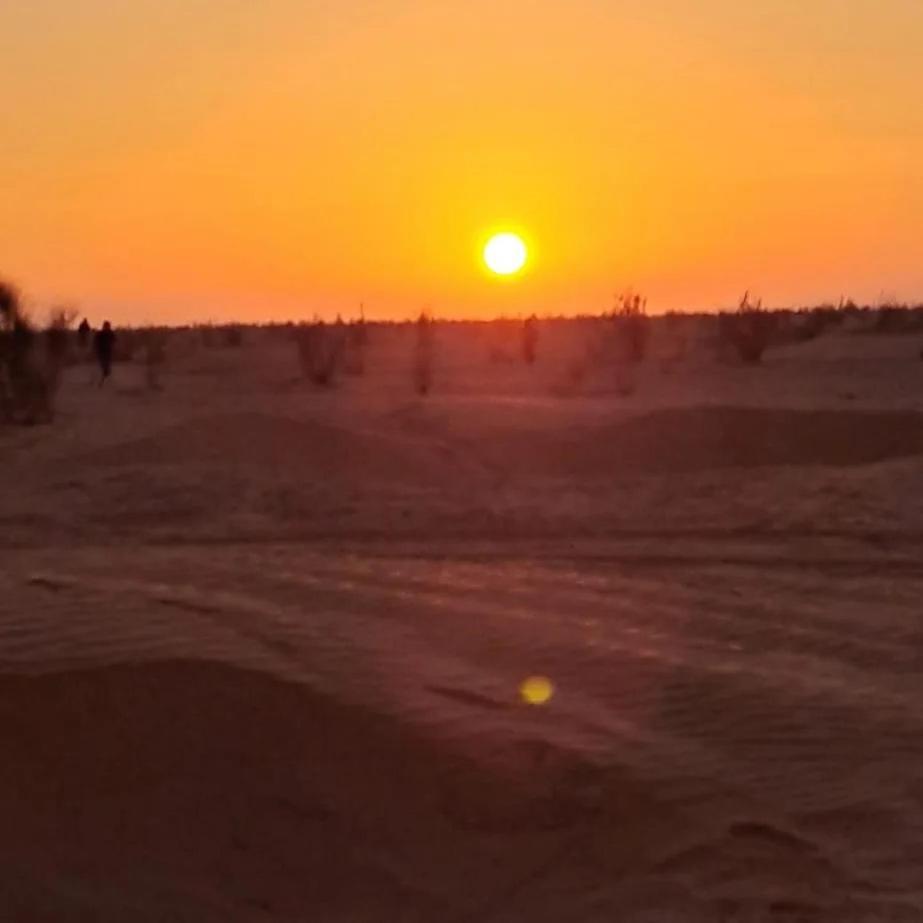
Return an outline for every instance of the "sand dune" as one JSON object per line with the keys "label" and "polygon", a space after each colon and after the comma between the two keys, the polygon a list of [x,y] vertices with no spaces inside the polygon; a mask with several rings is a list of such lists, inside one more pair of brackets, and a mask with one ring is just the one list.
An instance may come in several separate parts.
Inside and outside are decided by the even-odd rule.
{"label": "sand dune", "polygon": [[[737,404],[714,400],[742,370],[690,368],[665,382],[652,378],[627,403],[608,396],[555,397],[553,368],[533,378],[477,363],[453,365],[445,389],[423,403],[408,395],[396,345],[368,380],[346,381],[329,393],[276,384],[278,350],[254,346],[238,364],[247,388],[232,385],[233,360],[207,364],[218,386],[203,392],[193,350],[162,393],[140,397],[126,367],[110,392],[71,382],[54,428],[4,432],[0,582],[0,918],[14,920],[479,920],[784,921],[912,921],[923,913],[923,838],[921,634],[923,422],[911,399],[887,412],[891,378],[847,410],[837,395],[861,376],[832,340],[825,350],[791,351],[750,378]],[[798,375],[829,382],[829,398],[808,407],[778,395],[798,391]],[[555,696],[544,706],[527,706],[517,692],[526,676],[550,678]]]}
{"label": "sand dune", "polygon": [[904,457],[923,455],[923,414],[913,413],[784,410],[725,407],[660,409],[605,425],[573,426],[551,433],[523,432],[517,435],[493,438],[484,450],[495,467],[515,477],[597,478],[611,480],[636,473],[669,474],[732,468],[769,468],[783,466],[855,466]]}
{"label": "sand dune", "polygon": [[[594,444],[609,447],[613,457],[608,473],[621,467],[653,471],[677,472],[713,468],[723,468],[821,465],[854,466],[923,453],[923,414],[877,412],[761,410],[726,407],[659,411],[592,435]],[[577,462],[578,468],[593,470],[593,463]]]}
{"label": "sand dune", "polygon": [[295,469],[304,478],[364,482],[370,481],[431,482],[440,480],[440,456],[435,448],[392,435],[364,432],[315,420],[297,420],[257,413],[238,413],[203,417],[165,428],[151,436],[98,449],[80,460],[88,466],[155,465],[178,465],[264,466],[279,470]]}
{"label": "sand dune", "polygon": [[[180,920],[260,911],[280,920],[324,912],[334,919],[376,918],[376,907],[397,907],[407,920],[427,917],[519,919],[541,905],[545,918],[682,913],[686,919],[909,919],[921,881],[913,857],[921,847],[916,772],[920,739],[918,629],[906,619],[923,575],[886,597],[887,561],[872,576],[840,578],[833,591],[824,572],[752,567],[635,571],[596,560],[491,558],[479,563],[315,553],[296,547],[83,551],[62,562],[56,553],[18,552],[13,564],[38,568],[2,587],[22,608],[3,616],[0,734],[17,746],[0,788],[18,834],[8,851],[26,866],[44,860],[53,886],[6,884],[13,907],[55,906],[72,913],[102,889],[112,902],[112,917],[169,906]],[[518,681],[533,671],[553,677],[557,694],[547,709],[526,708],[517,699]]]}

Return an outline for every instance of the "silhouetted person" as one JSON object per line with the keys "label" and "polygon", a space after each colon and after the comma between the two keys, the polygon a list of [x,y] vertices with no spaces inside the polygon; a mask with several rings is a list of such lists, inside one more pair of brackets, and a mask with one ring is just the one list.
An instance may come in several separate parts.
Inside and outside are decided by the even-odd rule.
{"label": "silhouetted person", "polygon": [[87,318],[84,318],[79,326],[77,331],[78,335],[78,342],[81,349],[86,349],[89,341],[91,329]]}
{"label": "silhouetted person", "polygon": [[110,323],[105,321],[101,330],[97,332],[94,341],[94,349],[101,373],[100,386],[110,376],[116,335],[111,327]]}

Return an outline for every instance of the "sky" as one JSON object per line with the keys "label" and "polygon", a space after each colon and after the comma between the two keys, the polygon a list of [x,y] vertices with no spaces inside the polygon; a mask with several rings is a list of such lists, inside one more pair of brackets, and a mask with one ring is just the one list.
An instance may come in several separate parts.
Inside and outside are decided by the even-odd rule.
{"label": "sky", "polygon": [[[481,317],[520,313],[590,313],[610,308],[614,294],[630,287],[646,294],[652,311],[717,308],[734,304],[746,288],[779,306],[853,298],[923,300],[923,8],[918,0],[241,0],[4,0],[0,5],[0,276],[17,283],[37,312],[62,301],[119,323],[282,320],[356,313],[361,302],[369,318],[409,317],[428,307],[437,317]],[[518,231],[531,248],[527,272],[502,281],[484,271],[479,252],[493,230]]]}

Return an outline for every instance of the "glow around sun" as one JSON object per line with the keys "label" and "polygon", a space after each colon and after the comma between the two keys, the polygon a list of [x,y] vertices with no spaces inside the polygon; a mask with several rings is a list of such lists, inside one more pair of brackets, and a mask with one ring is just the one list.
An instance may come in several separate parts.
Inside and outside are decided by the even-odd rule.
{"label": "glow around sun", "polygon": [[527,247],[523,241],[518,235],[506,232],[492,236],[485,246],[484,253],[484,260],[488,268],[497,275],[508,276],[516,274],[524,267],[528,257]]}

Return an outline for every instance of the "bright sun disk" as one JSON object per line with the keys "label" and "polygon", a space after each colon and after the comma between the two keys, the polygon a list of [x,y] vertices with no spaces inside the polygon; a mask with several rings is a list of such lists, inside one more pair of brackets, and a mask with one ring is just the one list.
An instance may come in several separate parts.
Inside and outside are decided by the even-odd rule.
{"label": "bright sun disk", "polygon": [[488,242],[484,251],[484,260],[489,269],[497,275],[511,275],[520,271],[525,264],[527,257],[527,249],[522,239],[514,233],[503,233],[493,236]]}

